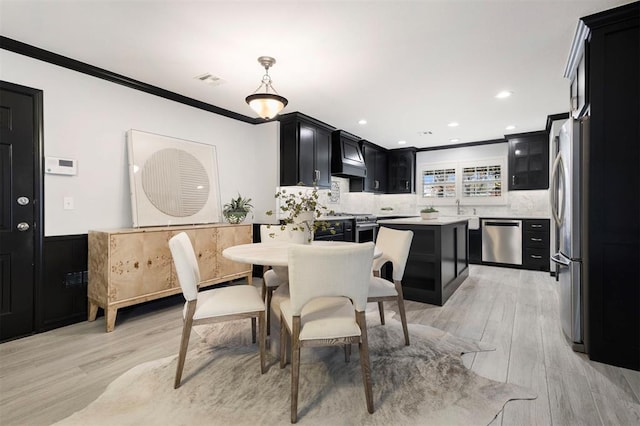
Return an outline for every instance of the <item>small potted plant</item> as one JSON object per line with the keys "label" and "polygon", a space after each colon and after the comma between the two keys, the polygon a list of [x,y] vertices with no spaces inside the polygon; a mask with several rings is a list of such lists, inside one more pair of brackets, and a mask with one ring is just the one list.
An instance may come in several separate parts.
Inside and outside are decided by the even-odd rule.
{"label": "small potted plant", "polygon": [[435,219],[437,218],[439,213],[436,209],[431,206],[432,207],[428,207],[424,208],[420,211],[422,219],[424,220]]}
{"label": "small potted plant", "polygon": [[225,204],[223,207],[223,214],[225,218],[229,223],[233,224],[237,224],[243,222],[253,206],[250,198],[243,198],[239,193],[237,198],[232,198],[230,203]]}
{"label": "small potted plant", "polygon": [[[329,229],[330,223],[324,220],[319,220],[322,215],[330,215],[335,213],[319,202],[318,188],[315,185],[310,191],[307,187],[296,191],[288,191],[285,188],[275,193],[275,197],[279,203],[279,210],[285,217],[280,219],[280,226],[283,230],[287,227],[292,230],[306,233],[306,242],[311,242],[314,234],[318,229],[325,230]],[[271,216],[275,213],[270,209],[265,215]],[[336,233],[332,229],[331,233]]]}

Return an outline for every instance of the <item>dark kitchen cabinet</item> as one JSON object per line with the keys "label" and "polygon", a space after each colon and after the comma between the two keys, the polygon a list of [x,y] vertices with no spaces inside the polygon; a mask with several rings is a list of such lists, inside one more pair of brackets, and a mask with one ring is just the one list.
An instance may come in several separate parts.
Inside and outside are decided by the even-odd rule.
{"label": "dark kitchen cabinet", "polygon": [[482,233],[481,229],[470,229],[468,237],[469,239],[469,264],[482,264]]}
{"label": "dark kitchen cabinet", "polygon": [[534,270],[549,271],[550,265],[550,221],[547,219],[527,219],[523,221],[523,268]]}
{"label": "dark kitchen cabinet", "polygon": [[387,154],[388,158],[388,193],[415,193],[415,178],[416,156],[416,148],[391,149]]}
{"label": "dark kitchen cabinet", "polygon": [[365,177],[361,179],[350,179],[350,191],[355,192],[362,192],[385,193],[387,189],[387,150],[367,141],[362,141],[362,150],[367,171]]}
{"label": "dark kitchen cabinet", "polygon": [[314,241],[345,241],[354,242],[353,226],[354,219],[341,219],[339,220],[334,220],[326,221],[330,224],[324,229],[318,228],[314,234]]}
{"label": "dark kitchen cabinet", "polygon": [[466,220],[446,225],[415,225],[382,223],[386,227],[402,230],[410,230],[414,233],[402,281],[402,286],[405,299],[443,306],[449,298],[469,275],[468,242],[468,225]]}
{"label": "dark kitchen cabinet", "polygon": [[581,58],[585,57],[586,90],[584,111],[590,118],[583,123],[583,132],[588,135],[582,147],[583,172],[588,183],[585,188],[583,233],[586,241],[583,262],[584,275],[585,339],[586,350],[592,360],[640,371],[640,246],[640,181],[638,175],[640,168],[640,103],[638,95],[640,91],[640,3],[635,2],[582,18],[580,22],[569,58],[569,80],[579,73]]}
{"label": "dark kitchen cabinet", "polygon": [[543,131],[541,132],[536,132],[508,135],[506,136],[509,146],[509,158],[508,162],[509,176],[508,190],[524,190],[545,189],[549,189],[549,137],[547,133]]}
{"label": "dark kitchen cabinet", "polygon": [[280,185],[285,186],[296,185],[300,183],[311,187],[314,183],[321,188],[331,188],[331,134],[334,129],[326,124],[300,113],[291,113],[283,115],[279,118],[280,124]]}

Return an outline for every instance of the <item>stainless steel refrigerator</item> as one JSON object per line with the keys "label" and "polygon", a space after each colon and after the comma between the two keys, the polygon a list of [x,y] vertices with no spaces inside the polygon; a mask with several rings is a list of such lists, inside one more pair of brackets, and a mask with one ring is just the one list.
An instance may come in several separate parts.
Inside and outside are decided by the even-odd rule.
{"label": "stainless steel refrigerator", "polygon": [[588,144],[588,117],[578,120],[570,119],[562,125],[558,140],[558,151],[552,167],[551,202],[552,215],[559,234],[559,250],[551,256],[551,260],[558,265],[556,269],[559,284],[560,314],[562,329],[576,351],[585,352],[584,337],[584,271],[583,256],[585,252],[585,243],[582,232],[583,220],[583,182],[581,149]]}

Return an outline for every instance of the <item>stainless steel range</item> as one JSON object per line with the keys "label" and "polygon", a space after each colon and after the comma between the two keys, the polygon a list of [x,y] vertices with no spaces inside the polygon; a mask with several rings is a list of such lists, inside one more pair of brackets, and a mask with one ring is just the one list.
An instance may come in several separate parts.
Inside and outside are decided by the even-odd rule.
{"label": "stainless steel range", "polygon": [[375,242],[378,226],[377,221],[377,216],[373,214],[353,213],[340,212],[332,214],[332,216],[342,217],[347,216],[353,217],[354,227],[354,237],[353,241],[360,243],[364,242],[373,241]]}
{"label": "stainless steel range", "polygon": [[352,214],[355,218],[355,242],[360,243],[372,241],[375,242],[377,231],[378,226],[377,221],[377,216],[372,214]]}

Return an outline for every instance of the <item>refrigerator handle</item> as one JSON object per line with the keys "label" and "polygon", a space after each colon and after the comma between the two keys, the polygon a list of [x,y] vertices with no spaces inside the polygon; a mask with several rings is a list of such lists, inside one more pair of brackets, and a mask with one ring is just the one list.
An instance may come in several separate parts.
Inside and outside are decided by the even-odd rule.
{"label": "refrigerator handle", "polygon": [[[558,153],[554,162],[552,169],[552,176],[551,180],[552,184],[552,188],[550,192],[550,202],[552,214],[555,222],[558,226],[562,225],[564,217],[564,206],[565,204],[564,199],[567,195],[565,191],[566,190],[564,178],[564,167],[561,153]],[[561,205],[559,205],[559,197],[560,183],[562,187],[563,200]]]}
{"label": "refrigerator handle", "polygon": [[570,264],[570,260],[564,256],[559,252],[550,257],[551,261],[562,266],[568,267]]}

